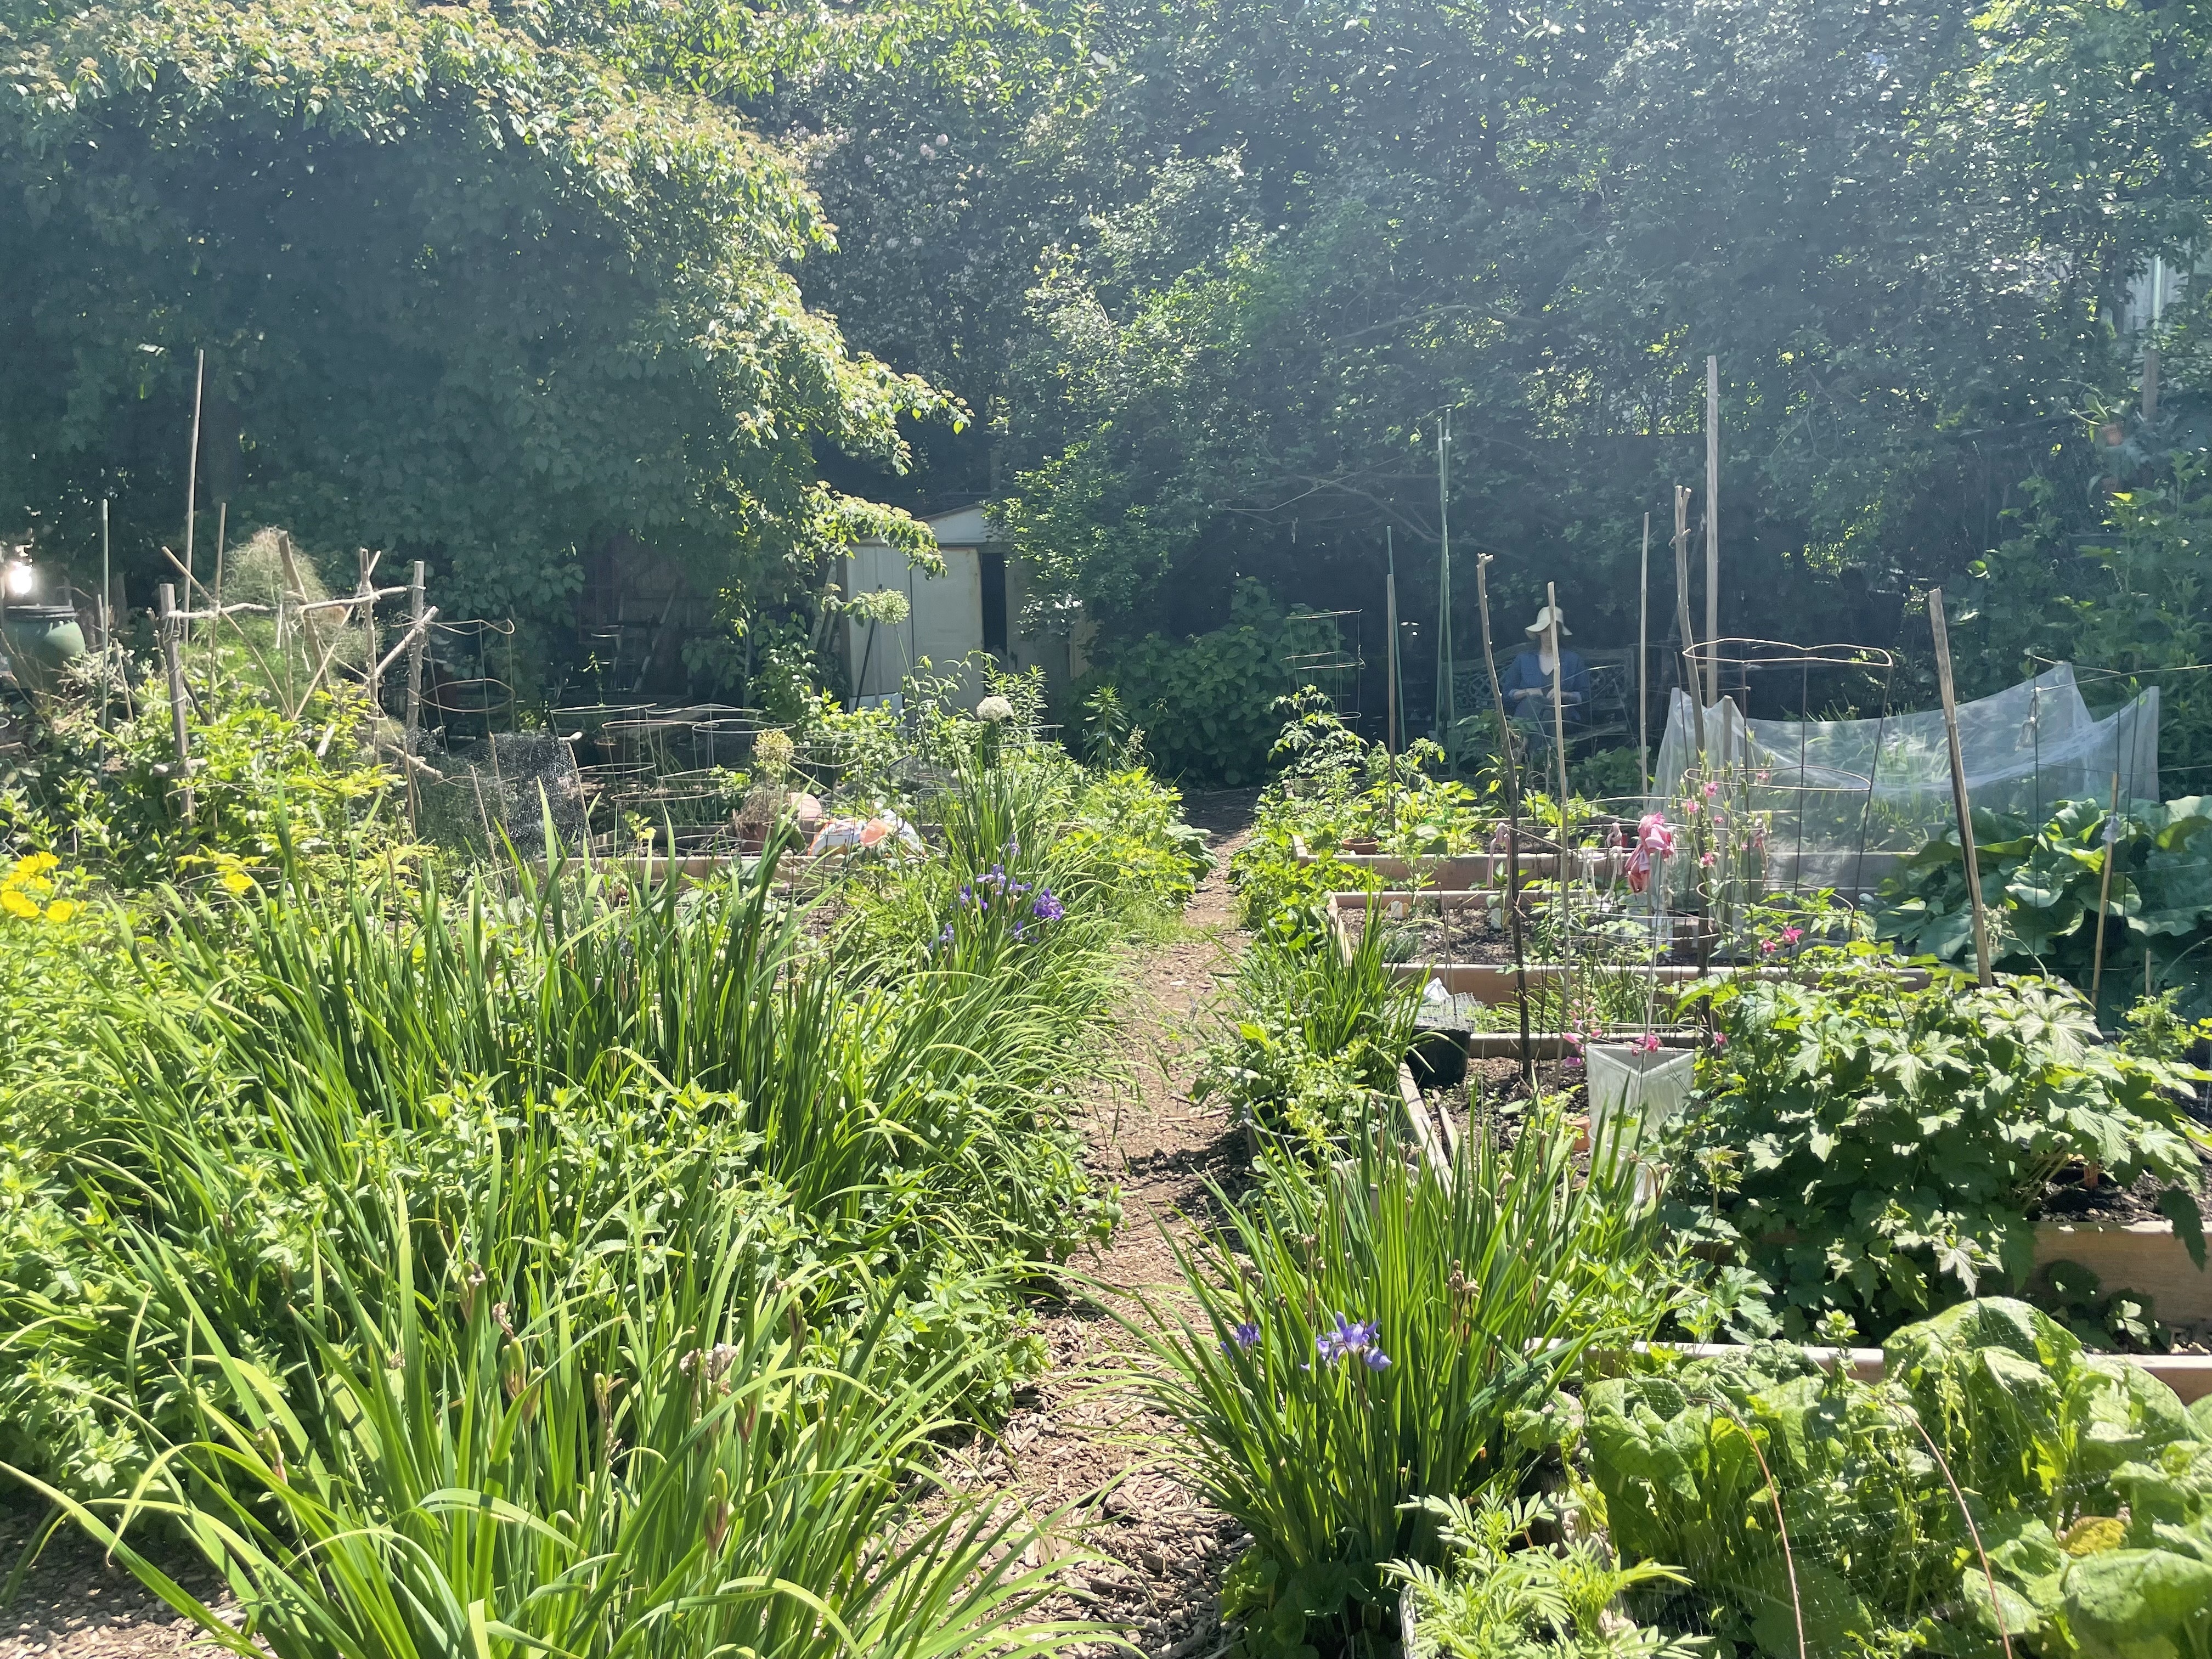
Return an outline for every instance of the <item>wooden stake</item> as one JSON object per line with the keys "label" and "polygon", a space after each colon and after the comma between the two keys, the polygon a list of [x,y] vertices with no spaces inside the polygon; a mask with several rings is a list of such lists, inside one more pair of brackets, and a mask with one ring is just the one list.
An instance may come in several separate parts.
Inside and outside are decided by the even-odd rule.
{"label": "wooden stake", "polygon": [[1692,701],[1698,757],[1702,765],[1705,751],[1705,709],[1707,703],[1697,674],[1695,635],[1692,627],[1689,601],[1688,518],[1692,491],[1686,487],[1676,485],[1674,491],[1674,548],[1676,582],[1677,625],[1683,649],[1679,665],[1683,687]]}
{"label": "wooden stake", "polygon": [[109,728],[109,702],[112,639],[112,614],[110,605],[112,589],[109,498],[103,497],[100,507],[102,568],[99,618],[101,649],[100,728],[104,732]]}
{"label": "wooden stake", "polygon": [[413,763],[418,738],[422,701],[424,647],[427,634],[427,619],[425,614],[425,562],[413,561],[409,591],[410,627],[408,650],[408,683],[404,723],[407,789],[411,834],[417,832],[416,786]]}
{"label": "wooden stake", "polygon": [[2094,937],[2091,997],[2093,1017],[2098,1006],[2105,951],[2106,932],[2111,889],[2112,870],[2118,837],[2119,775],[2117,770],[2111,775],[2111,805],[2104,831],[2105,855],[2100,878],[2100,899]]}
{"label": "wooden stake", "polygon": [[1717,704],[1717,667],[1719,555],[1717,507],[1719,457],[1718,410],[1719,388],[1717,356],[1707,356],[1706,422],[1705,642],[1707,649],[1705,704],[1709,707]]}
{"label": "wooden stake", "polygon": [[1570,890],[1571,865],[1573,856],[1569,820],[1570,790],[1564,729],[1564,667],[1555,584],[1547,581],[1547,606],[1549,617],[1548,632],[1553,659],[1553,708],[1559,785],[1559,910],[1560,931],[1560,983],[1563,1009],[1567,1004],[1570,968],[1571,964]]}
{"label": "wooden stake", "polygon": [[1500,731],[1500,739],[1506,771],[1509,845],[1507,850],[1508,884],[1504,908],[1515,967],[1522,1077],[1532,1100],[1535,1092],[1535,1076],[1528,1011],[1524,939],[1519,908],[1519,796],[1512,730],[1496,669],[1486,588],[1486,567],[1491,556],[1478,553],[1476,573],[1482,651]]}
{"label": "wooden stake", "polygon": [[1648,677],[1649,558],[1650,535],[1650,515],[1648,511],[1644,514],[1639,573],[1639,625],[1638,660],[1638,749],[1640,793],[1647,798],[1650,792],[1648,745]]}
{"label": "wooden stake", "polygon": [[185,564],[189,581],[193,559],[197,486],[197,465],[200,446],[204,371],[204,349],[198,351],[188,475],[187,517],[185,530]]}
{"label": "wooden stake", "polygon": [[380,752],[381,702],[381,667],[378,660],[378,640],[374,613],[374,560],[367,548],[357,549],[360,575],[358,593],[362,600],[358,608],[364,631],[365,660],[369,666],[366,676],[372,756]]}
{"label": "wooden stake", "polygon": [[186,697],[178,635],[174,586],[164,583],[158,588],[158,629],[166,666],[173,720],[173,738],[180,788],[184,818],[189,823],[194,818],[195,803],[190,780],[190,750],[185,708]]}
{"label": "wooden stake", "polygon": [[1954,688],[1942,590],[1936,587],[1929,591],[1928,605],[1948,741],[1955,811],[1959,820],[1972,914],[1978,981],[1985,988],[1993,983],[1985,910],[1979,878],[1978,849],[1972,825],[1971,809],[1958,726]]}
{"label": "wooden stake", "polygon": [[[218,528],[212,599],[213,607],[219,616],[222,610],[222,593],[228,503],[226,499],[218,501]],[[214,630],[210,629],[209,662],[211,684],[218,648]]]}
{"label": "wooden stake", "polygon": [[1398,690],[1398,645],[1399,626],[1395,575],[1395,550],[1391,528],[1386,526],[1386,623],[1389,640],[1386,651],[1387,704],[1386,726],[1386,755],[1394,762],[1401,746]]}
{"label": "wooden stake", "polygon": [[[1451,599],[1449,516],[1449,411],[1439,416],[1437,433],[1440,544],[1437,659],[1438,683],[1435,704],[1437,740],[1449,750],[1452,745],[1451,728],[1456,722],[1455,687],[1453,683],[1454,656],[1451,632]],[[1478,568],[1484,556],[1478,554]]]}

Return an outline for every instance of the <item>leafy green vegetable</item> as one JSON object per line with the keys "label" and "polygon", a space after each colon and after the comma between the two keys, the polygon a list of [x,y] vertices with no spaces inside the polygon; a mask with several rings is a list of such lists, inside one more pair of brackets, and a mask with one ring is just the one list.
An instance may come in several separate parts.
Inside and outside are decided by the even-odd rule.
{"label": "leafy green vegetable", "polygon": [[[2011,979],[1987,989],[1946,971],[1921,990],[1869,955],[1811,985],[1730,978],[1698,988],[1690,1000],[1707,1008],[1723,1042],[1699,1060],[1698,1098],[1671,1131],[1673,1218],[1679,1226],[1740,1255],[1773,1286],[1796,1331],[1824,1309],[1844,1309],[1889,1326],[1997,1283],[2024,1285],[2033,1267],[2033,1208],[2052,1175],[2075,1159],[2093,1162],[2122,1187],[2148,1175],[2191,1198],[2199,1176],[2198,1134],[2182,1103],[2203,1073],[2167,1060],[2104,1046],[2084,1001],[2061,985]],[[1708,1152],[1740,1150],[1729,1191],[1717,1190]],[[2199,1236],[2189,1205],[2170,1207],[2185,1237]]]}
{"label": "leafy green vegetable", "polygon": [[[2101,901],[2106,918],[2101,997],[2112,1024],[2133,1000],[2148,956],[2154,988],[2178,991],[2180,1012],[2193,1020],[2212,1011],[2212,796],[2194,796],[2166,802],[2130,801],[2116,817],[2105,802],[2063,801],[2040,826],[2006,815],[1978,811],[1973,818],[1984,895],[1990,909],[1992,959],[1999,968],[2051,974],[2089,990],[2095,971],[2096,918]],[[1960,842],[1954,831],[1936,838],[1916,853],[1885,885],[1876,933],[1910,951],[1960,964],[1972,959],[1970,908]],[[2106,857],[2112,862],[2109,893],[2104,888]]]}

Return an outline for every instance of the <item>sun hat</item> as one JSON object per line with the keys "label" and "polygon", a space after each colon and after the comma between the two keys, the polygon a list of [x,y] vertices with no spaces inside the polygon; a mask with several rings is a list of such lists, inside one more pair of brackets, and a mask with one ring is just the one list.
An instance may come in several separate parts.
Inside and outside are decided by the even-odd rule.
{"label": "sun hat", "polygon": [[1555,619],[1558,623],[1558,633],[1562,637],[1571,637],[1571,631],[1565,625],[1563,610],[1555,614],[1552,606],[1540,606],[1534,620],[1524,631],[1529,635],[1547,635]]}

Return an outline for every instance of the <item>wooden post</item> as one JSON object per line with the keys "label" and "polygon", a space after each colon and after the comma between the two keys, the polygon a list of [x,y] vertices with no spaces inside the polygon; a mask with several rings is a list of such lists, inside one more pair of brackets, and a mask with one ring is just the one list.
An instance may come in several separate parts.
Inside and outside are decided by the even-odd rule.
{"label": "wooden post", "polygon": [[182,796],[183,815],[188,823],[194,817],[194,799],[190,778],[190,750],[185,708],[186,701],[176,617],[174,585],[164,583],[158,587],[158,629],[166,666],[173,721],[173,748]]}
{"label": "wooden post", "polygon": [[1696,645],[1689,605],[1688,516],[1692,491],[1686,487],[1676,485],[1674,492],[1674,547],[1676,584],[1677,623],[1683,653],[1679,665],[1683,688],[1692,699],[1698,757],[1702,765],[1705,749],[1705,710],[1707,702],[1697,673]]}
{"label": "wooden post", "polygon": [[1386,526],[1386,621],[1388,637],[1386,653],[1387,700],[1386,732],[1386,755],[1394,761],[1401,746],[1398,686],[1399,622],[1395,578],[1395,550],[1391,528]]}
{"label": "wooden post", "polygon": [[226,499],[218,501],[218,527],[211,608],[216,612],[216,621],[210,625],[209,641],[209,665],[211,685],[218,650],[216,634],[222,613],[228,502]]}
{"label": "wooden post", "polygon": [[1639,569],[1639,625],[1638,660],[1638,750],[1640,792],[1648,799],[1650,790],[1648,744],[1648,659],[1650,513],[1644,514],[1642,545]]}
{"label": "wooden post", "polygon": [[1706,416],[1705,639],[1707,649],[1705,704],[1710,707],[1717,703],[1717,654],[1715,644],[1718,638],[1719,538],[1717,512],[1719,457],[1718,412],[1719,390],[1717,355],[1707,356]]}
{"label": "wooden post", "polygon": [[204,348],[198,352],[188,472],[187,517],[185,530],[185,562],[189,589],[193,562],[197,487],[197,466],[200,447],[205,355]]}
{"label": "wooden post", "polygon": [[1564,729],[1564,671],[1559,612],[1555,584],[1547,581],[1547,600],[1553,668],[1553,709],[1559,786],[1559,912],[1561,939],[1560,980],[1563,1010],[1566,1005],[1571,963],[1570,885],[1573,856],[1569,817],[1570,789]]}
{"label": "wooden post", "polygon": [[411,834],[416,833],[417,793],[415,757],[420,724],[425,645],[428,629],[425,624],[425,562],[418,560],[412,562],[409,592],[410,637],[408,647],[408,683],[404,719],[404,751],[402,758],[406,777]]}
{"label": "wooden post", "polygon": [[1971,821],[1971,807],[1960,738],[1952,668],[1942,590],[1938,587],[1929,591],[1928,604],[1941,696],[1946,726],[1955,810],[1960,826],[1971,908],[1979,983],[1986,988],[1993,983],[1985,910],[1979,878],[1978,850]]}
{"label": "wooden post", "polygon": [[364,628],[366,676],[372,757],[380,753],[381,678],[378,664],[378,639],[374,619],[375,593],[374,584],[374,562],[367,548],[357,549],[360,570],[357,607]]}
{"label": "wooden post", "polygon": [[2105,952],[2106,931],[2111,888],[2112,871],[2118,830],[2119,775],[2115,769],[2111,779],[2111,805],[2104,832],[2105,854],[2100,879],[2100,900],[2094,937],[2091,997],[2093,1017],[2098,1006]]}
{"label": "wooden post", "polygon": [[112,587],[109,498],[103,496],[100,507],[102,566],[99,618],[101,651],[100,728],[104,732],[109,728],[109,678],[112,662]]}
{"label": "wooden post", "polygon": [[1476,574],[1482,651],[1500,731],[1500,740],[1506,769],[1508,818],[1507,883],[1504,909],[1515,967],[1522,1078],[1533,1100],[1536,1090],[1527,992],[1525,946],[1519,908],[1519,843],[1518,786],[1511,722],[1506,710],[1496,669],[1486,588],[1487,554],[1478,554]]}
{"label": "wooden post", "polygon": [[[1449,751],[1452,741],[1451,726],[1456,723],[1455,688],[1453,684],[1454,652],[1452,647],[1450,563],[1448,503],[1449,422],[1448,411],[1439,417],[1437,438],[1440,555],[1437,655],[1438,682],[1435,703],[1437,740]],[[1483,556],[1478,553],[1479,568]]]}

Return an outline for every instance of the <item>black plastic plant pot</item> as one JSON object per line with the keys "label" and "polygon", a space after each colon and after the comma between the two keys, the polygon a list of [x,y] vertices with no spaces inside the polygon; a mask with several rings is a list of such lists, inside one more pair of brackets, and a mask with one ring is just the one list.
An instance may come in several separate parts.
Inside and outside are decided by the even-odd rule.
{"label": "black plastic plant pot", "polygon": [[1419,1033],[1408,1048],[1405,1058],[1417,1085],[1425,1091],[1452,1088],[1465,1081],[1469,1060],[1465,1042],[1458,1033],[1443,1030],[1430,1030]]}

